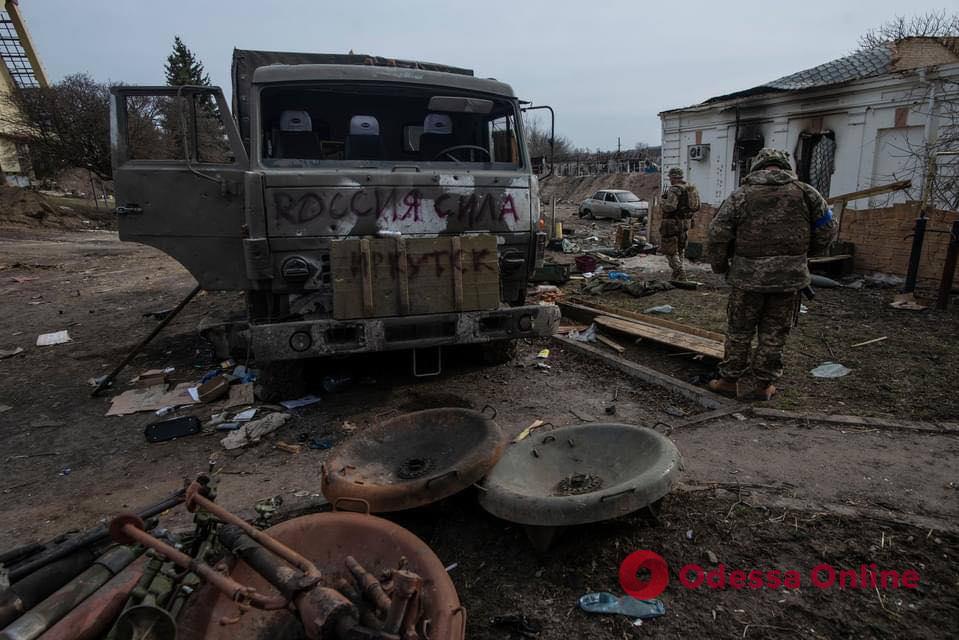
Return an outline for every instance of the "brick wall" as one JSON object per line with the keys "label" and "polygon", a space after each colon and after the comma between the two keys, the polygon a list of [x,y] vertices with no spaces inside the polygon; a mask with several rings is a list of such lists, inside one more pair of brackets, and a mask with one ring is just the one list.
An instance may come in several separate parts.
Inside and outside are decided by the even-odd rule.
{"label": "brick wall", "polygon": [[[840,240],[855,244],[855,271],[860,272],[881,272],[905,277],[913,239],[905,237],[912,233],[918,208],[915,204],[899,204],[888,208],[857,210],[848,208],[843,214]],[[949,238],[948,234],[930,231],[948,231],[953,221],[959,219],[959,212],[935,211],[930,212],[921,258],[918,277],[920,287],[937,287],[941,276]],[[694,218],[694,224],[689,233],[689,242],[705,244],[709,223],[718,208],[704,204]],[[660,240],[659,231],[661,213],[657,205],[651,210],[650,241],[658,244]],[[959,266],[955,282],[959,285]]]}
{"label": "brick wall", "polygon": [[[843,212],[840,240],[852,242],[855,246],[855,271],[876,271],[905,277],[912,245],[912,238],[906,238],[913,230],[919,207],[914,204],[899,204],[892,207],[860,210],[848,209]],[[918,278],[920,286],[935,287],[941,276],[950,235],[934,231],[948,231],[953,221],[959,219],[959,213],[934,210],[929,214],[919,267]]]}

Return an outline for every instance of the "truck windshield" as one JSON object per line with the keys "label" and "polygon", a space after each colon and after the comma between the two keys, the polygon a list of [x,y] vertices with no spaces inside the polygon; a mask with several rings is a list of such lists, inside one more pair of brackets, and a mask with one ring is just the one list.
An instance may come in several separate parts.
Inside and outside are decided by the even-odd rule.
{"label": "truck windshield", "polygon": [[489,113],[446,112],[429,110],[430,97],[458,95],[445,88],[332,84],[265,87],[260,94],[261,161],[264,166],[289,168],[413,164],[427,163],[477,169],[514,169],[524,164],[514,101],[504,98],[481,96],[493,104]]}

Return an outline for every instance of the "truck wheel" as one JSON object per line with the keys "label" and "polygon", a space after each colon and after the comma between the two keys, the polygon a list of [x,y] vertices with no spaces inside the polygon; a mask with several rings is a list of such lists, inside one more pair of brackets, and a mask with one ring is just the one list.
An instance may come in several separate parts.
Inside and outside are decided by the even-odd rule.
{"label": "truck wheel", "polygon": [[304,396],[308,392],[305,362],[301,360],[290,360],[270,362],[260,365],[255,390],[257,398],[264,402],[275,402]]}
{"label": "truck wheel", "polygon": [[483,344],[481,348],[481,355],[483,364],[488,365],[501,365],[510,362],[516,355],[516,340],[499,340]]}
{"label": "truck wheel", "polygon": [[582,209],[579,214],[580,219],[581,218],[588,217],[592,217],[590,210],[586,209]]}

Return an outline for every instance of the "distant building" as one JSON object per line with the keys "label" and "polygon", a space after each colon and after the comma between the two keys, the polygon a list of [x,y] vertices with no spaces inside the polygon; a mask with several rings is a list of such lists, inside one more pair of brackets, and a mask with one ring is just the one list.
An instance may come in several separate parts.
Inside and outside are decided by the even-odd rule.
{"label": "distant building", "polygon": [[[940,134],[940,127],[957,124],[956,115],[943,119],[944,109],[959,107],[959,38],[906,38],[804,70],[756,87],[712,98],[700,104],[661,112],[664,170],[677,165],[685,170],[689,180],[697,186],[704,202],[717,206],[738,186],[740,179],[749,172],[751,158],[763,145],[789,151],[800,176],[827,196],[848,193],[904,179],[912,179],[914,189],[861,202],[862,207],[918,199],[925,170],[921,149]],[[954,208],[956,204],[939,202],[942,207]]]}
{"label": "distant building", "polygon": [[22,185],[28,184],[32,173],[26,142],[15,134],[8,123],[15,118],[8,112],[2,112],[12,108],[9,102],[1,97],[14,91],[29,90],[48,86],[48,80],[21,15],[17,0],[6,0],[0,15],[0,56],[3,60],[0,70],[0,170],[7,184]]}

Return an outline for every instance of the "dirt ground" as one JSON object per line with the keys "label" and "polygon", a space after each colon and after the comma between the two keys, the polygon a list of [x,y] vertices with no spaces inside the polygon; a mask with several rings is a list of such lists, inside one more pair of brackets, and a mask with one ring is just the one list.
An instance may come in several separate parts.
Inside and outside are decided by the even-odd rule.
{"label": "dirt ground", "polygon": [[[509,631],[491,625],[490,617],[520,612],[543,626],[539,638],[718,637],[935,637],[959,614],[956,573],[958,503],[955,472],[959,441],[953,433],[839,427],[800,421],[728,416],[669,432],[683,456],[685,490],[666,498],[658,525],[633,517],[569,531],[546,558],[533,555],[521,529],[481,512],[471,492],[395,519],[428,542],[447,566],[470,616],[469,638],[511,638]],[[0,456],[5,472],[0,479],[0,550],[107,521],[114,514],[160,499],[215,461],[220,474],[219,500],[236,511],[268,496],[301,496],[319,493],[319,467],[331,452],[309,449],[293,456],[272,445],[331,436],[335,445],[357,431],[397,413],[436,406],[495,407],[503,431],[514,435],[538,418],[560,426],[596,419],[655,425],[706,411],[687,399],[630,378],[548,340],[523,343],[513,363],[481,368],[466,349],[448,352],[441,377],[413,379],[405,354],[315,364],[308,375],[323,402],[295,412],[293,420],[256,447],[226,453],[215,435],[200,435],[160,444],[147,444],[142,433],[152,414],[105,418],[111,397],[138,371],[173,366],[175,382],[196,380],[215,360],[196,327],[240,310],[238,294],[201,294],[121,376],[117,390],[92,400],[88,379],[106,373],[158,321],[143,314],[172,307],[195,283],[177,263],[150,248],[119,242],[113,232],[7,231],[0,233],[0,350],[22,347],[24,352],[0,361]],[[795,335],[781,408],[944,420],[959,416],[950,377],[957,364],[956,312],[911,314],[886,308],[887,289],[824,292],[810,307]],[[672,569],[665,616],[636,627],[626,618],[588,616],[575,608],[577,597],[594,589],[620,593],[616,567],[630,551],[649,548],[664,556]],[[693,561],[711,569],[706,549],[731,569],[799,569],[805,576],[800,590],[687,590],[678,583],[678,569]],[[820,561],[846,568],[874,562],[884,569],[915,569],[921,574],[920,589],[889,592],[819,589],[804,579]],[[638,300],[616,297],[603,300],[641,310],[654,304],[673,304],[673,318],[721,331],[724,294],[719,282],[711,281],[699,292],[673,291]],[[628,358],[688,378],[710,366],[664,350],[631,344]],[[826,358],[825,334],[837,357],[854,372],[838,380],[813,381],[806,371]],[[317,383],[324,373],[349,373],[359,382],[334,393],[322,393]],[[73,341],[52,347],[34,347],[37,334],[68,329]],[[190,522],[181,510],[164,517],[163,525],[174,530]],[[549,347],[551,370],[535,369],[535,353]],[[883,335],[887,341],[856,350],[849,344]]]}

